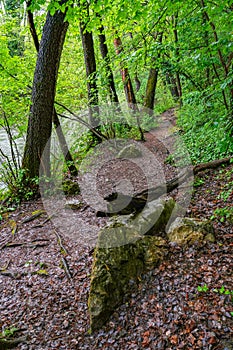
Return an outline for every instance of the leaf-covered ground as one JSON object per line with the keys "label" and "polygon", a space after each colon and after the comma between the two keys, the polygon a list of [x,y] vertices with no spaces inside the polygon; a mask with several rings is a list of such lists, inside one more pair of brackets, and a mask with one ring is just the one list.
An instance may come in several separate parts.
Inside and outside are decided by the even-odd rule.
{"label": "leaf-covered ground", "polygon": [[[55,227],[52,220],[47,220],[48,216],[46,212],[37,212],[43,209],[41,200],[24,203],[16,211],[6,213],[1,224],[0,241],[0,332],[15,327],[14,338],[23,338],[21,343],[15,349],[67,349],[174,349],[233,350],[233,297],[227,292],[233,290],[232,270],[233,262],[233,239],[232,218],[229,214],[229,208],[233,207],[232,185],[233,181],[233,165],[201,173],[195,181],[194,193],[188,211],[188,215],[200,218],[212,218],[217,238],[216,243],[206,243],[202,247],[195,245],[185,249],[171,244],[165,261],[151,271],[143,275],[131,295],[126,296],[124,303],[115,312],[105,327],[91,335],[89,333],[89,322],[87,305],[92,259],[92,249],[81,242],[69,237],[69,232],[62,232]],[[85,206],[78,210],[73,210],[73,214],[85,218],[86,222],[93,223],[97,229],[105,224],[105,218],[96,218],[94,210]],[[26,220],[38,214],[32,221]]]}

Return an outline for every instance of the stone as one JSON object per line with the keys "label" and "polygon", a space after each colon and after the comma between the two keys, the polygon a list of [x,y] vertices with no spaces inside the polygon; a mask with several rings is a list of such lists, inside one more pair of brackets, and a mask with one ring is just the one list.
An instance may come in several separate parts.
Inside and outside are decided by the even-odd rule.
{"label": "stone", "polygon": [[126,146],[118,153],[117,158],[135,158],[142,157],[142,153],[141,149],[140,149],[134,144],[130,144]]}
{"label": "stone", "polygon": [[191,245],[197,242],[201,243],[205,241],[215,242],[215,238],[214,231],[212,224],[207,220],[203,221],[199,219],[195,218],[186,218],[177,217],[174,221],[170,226],[167,235],[170,242],[176,243],[180,245]]}
{"label": "stone", "polygon": [[65,205],[63,206],[67,209],[77,210],[83,207],[83,203],[80,201],[76,199],[67,199]]}
{"label": "stone", "polygon": [[119,234],[122,234],[120,243],[131,242],[127,244],[113,247],[102,247],[103,242],[106,242],[106,237],[110,239],[106,231],[109,231],[109,227],[102,229],[99,234],[98,244],[95,250],[94,259],[91,277],[91,285],[88,303],[90,318],[91,332],[104,325],[117,306],[121,304],[126,293],[131,290],[132,281],[136,283],[139,276],[147,269],[157,265],[162,260],[166,250],[166,243],[161,237],[142,236],[137,232],[124,226],[118,226],[119,230],[112,230],[111,235],[115,236],[108,243],[117,242]]}
{"label": "stone", "polygon": [[[91,331],[99,328],[106,322],[117,306],[121,304],[126,293],[130,291],[132,280],[136,283],[138,278],[143,272],[156,266],[163,258],[167,251],[167,242],[157,235],[160,226],[165,228],[166,224],[169,219],[174,206],[174,200],[166,198],[150,202],[143,212],[139,213],[138,216],[131,215],[119,216],[110,220],[112,221],[99,232],[97,244],[95,251],[91,277],[91,284],[88,304],[90,316]],[[148,230],[154,235],[147,235]]]}

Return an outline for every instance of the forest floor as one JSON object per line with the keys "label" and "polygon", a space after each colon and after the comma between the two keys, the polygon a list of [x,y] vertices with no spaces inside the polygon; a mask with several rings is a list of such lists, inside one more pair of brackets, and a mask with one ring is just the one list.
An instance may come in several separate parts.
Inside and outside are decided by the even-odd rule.
{"label": "forest floor", "polygon": [[[89,333],[88,299],[93,247],[91,240],[108,219],[96,217],[96,211],[84,201],[79,209],[64,208],[51,214],[44,210],[42,199],[23,203],[14,211],[3,214],[0,231],[0,331],[12,330],[14,337],[22,340],[15,349],[58,349],[123,349],[178,349],[233,350],[233,313],[232,297],[226,290],[233,291],[232,267],[233,263],[233,226],[226,208],[233,208],[233,164],[213,170],[207,170],[199,174],[194,181],[192,197],[187,209],[187,215],[203,219],[212,219],[216,236],[216,242],[184,248],[171,244],[166,259],[157,267],[143,275],[138,281],[138,288],[130,295],[126,296],[124,303],[114,312],[106,326],[93,334]],[[166,179],[173,177],[176,171],[171,165],[163,163],[168,155],[164,150],[164,146],[154,138],[152,134],[147,134],[145,145],[158,156],[163,164]],[[162,115],[174,125],[173,110]],[[114,170],[114,176],[127,172],[128,167]],[[108,188],[103,183],[105,175],[99,175],[100,188]],[[213,217],[215,210],[221,208],[220,215]],[[143,188],[144,184],[137,179],[138,189]],[[107,172],[107,180],[111,173],[111,166]],[[175,190],[172,196],[176,198],[178,194]],[[80,194],[74,199],[81,200]]]}

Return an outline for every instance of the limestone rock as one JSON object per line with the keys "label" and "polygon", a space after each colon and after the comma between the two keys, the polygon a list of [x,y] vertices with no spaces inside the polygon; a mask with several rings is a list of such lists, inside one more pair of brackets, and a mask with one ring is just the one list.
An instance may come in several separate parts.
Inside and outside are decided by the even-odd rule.
{"label": "limestone rock", "polygon": [[109,243],[115,242],[120,238],[117,236],[122,235],[121,242],[124,243],[124,241],[131,242],[127,244],[108,248],[100,247],[107,238],[110,240],[110,236],[104,231],[109,231],[109,227],[101,230],[99,236],[98,245],[95,251],[91,280],[91,284],[88,304],[90,315],[91,331],[100,328],[108,319],[114,310],[122,301],[127,291],[130,291],[130,283],[138,281],[137,279],[145,269],[155,266],[162,260],[166,250],[166,242],[159,237],[142,236],[137,232],[123,225],[118,226],[119,230],[114,230],[110,231],[113,237]]}
{"label": "limestone rock", "polygon": [[135,144],[131,144],[126,146],[118,153],[117,158],[135,158],[142,157],[142,152]]}
{"label": "limestone rock", "polygon": [[207,220],[203,221],[195,218],[184,218],[178,217],[171,225],[167,233],[168,239],[172,242],[182,245],[190,245],[196,242],[202,242],[206,240],[213,242],[215,241],[215,238],[213,226]]}
{"label": "limestone rock", "polygon": [[[130,290],[130,281],[136,282],[138,277],[147,269],[154,267],[162,260],[167,250],[167,244],[161,237],[157,237],[156,234],[162,226],[164,229],[174,207],[174,201],[171,199],[160,199],[149,203],[147,207],[137,216],[129,215],[113,218],[111,222],[99,232],[97,245],[95,252],[91,278],[91,283],[88,306],[89,306],[91,330],[99,328],[106,322],[113,311],[123,300],[125,293]],[[148,231],[153,235],[147,235]]]}

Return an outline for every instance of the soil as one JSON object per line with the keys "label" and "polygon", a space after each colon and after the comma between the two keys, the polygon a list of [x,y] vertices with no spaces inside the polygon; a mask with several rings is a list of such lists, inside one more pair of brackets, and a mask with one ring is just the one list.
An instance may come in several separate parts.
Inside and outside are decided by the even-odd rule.
{"label": "soil", "polygon": [[[186,203],[186,215],[203,219],[211,219],[215,229],[216,243],[207,243],[184,248],[170,244],[169,251],[165,261],[140,278],[136,289],[130,295],[126,295],[124,303],[114,313],[107,324],[100,331],[90,334],[87,302],[90,283],[93,249],[99,229],[105,225],[109,218],[96,218],[96,211],[103,206],[102,198],[116,188],[127,193],[133,193],[172,178],[179,172],[179,168],[165,162],[173,150],[176,131],[174,109],[162,114],[159,128],[146,134],[146,142],[141,144],[144,157],[128,161],[121,159],[113,160],[109,147],[105,148],[104,156],[100,149],[94,155],[93,161],[99,164],[91,166],[92,158],[85,164],[78,180],[81,186],[81,194],[71,198],[79,202],[79,209],[71,209],[65,205],[67,198],[61,196],[22,203],[16,210],[5,213],[1,222],[0,241],[0,330],[15,328],[14,338],[23,337],[23,341],[15,349],[67,349],[174,349],[233,350],[233,313],[232,296],[227,291],[233,291],[232,268],[233,236],[232,219],[223,208],[233,208],[233,165],[221,167],[200,173],[191,186],[192,194],[189,202],[190,183],[186,184],[171,194],[178,202]],[[215,216],[215,209],[223,209],[221,216]]]}

